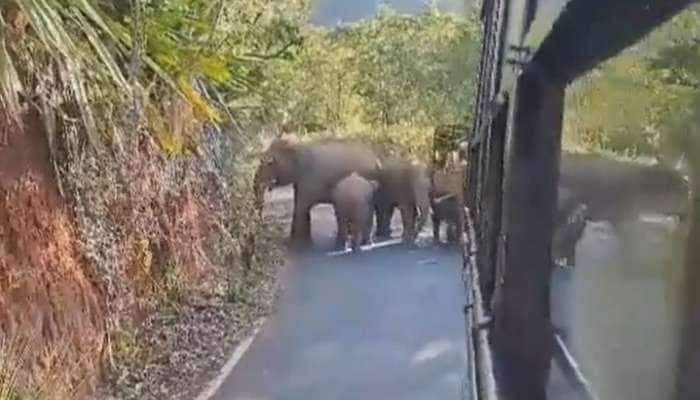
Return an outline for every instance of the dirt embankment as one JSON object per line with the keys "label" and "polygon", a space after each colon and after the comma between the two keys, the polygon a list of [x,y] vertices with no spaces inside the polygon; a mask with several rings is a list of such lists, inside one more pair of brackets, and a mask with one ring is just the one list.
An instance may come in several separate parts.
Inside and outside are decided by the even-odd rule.
{"label": "dirt embankment", "polygon": [[[273,297],[275,275],[269,264],[256,260],[253,266],[239,262],[245,249],[244,238],[261,231],[252,218],[251,203],[240,183],[244,169],[233,172],[238,183],[232,184],[231,165],[221,165],[231,158],[224,150],[234,147],[203,137],[203,145],[192,154],[166,158],[146,133],[135,134],[119,143],[119,147],[100,155],[78,139],[77,128],[67,125],[60,128],[60,143],[51,155],[41,116],[29,110],[21,128],[8,122],[0,126],[0,351],[0,358],[15,352],[13,367],[20,377],[13,390],[52,400],[79,399],[101,387],[99,391],[123,399],[179,398],[171,391],[195,388],[200,378],[223,362],[224,354],[269,306]],[[0,362],[0,392],[7,383],[7,363]],[[269,241],[259,240],[257,246],[267,246]]]}
{"label": "dirt embankment", "polygon": [[76,246],[77,238],[66,204],[60,196],[53,177],[47,141],[38,116],[29,112],[25,117],[25,129],[7,124],[3,126],[7,142],[0,146],[0,334],[8,347],[11,341],[14,348],[25,348],[26,367],[31,367],[45,381],[79,378],[70,374],[59,376],[65,371],[60,364],[71,364],[82,370],[95,369],[98,359],[91,356],[98,353],[104,344],[105,334],[104,303],[101,294]]}

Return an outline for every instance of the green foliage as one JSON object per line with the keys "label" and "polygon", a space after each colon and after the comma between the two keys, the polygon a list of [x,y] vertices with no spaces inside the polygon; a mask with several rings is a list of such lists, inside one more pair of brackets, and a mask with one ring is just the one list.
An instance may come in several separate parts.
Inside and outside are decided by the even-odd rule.
{"label": "green foliage", "polygon": [[[332,29],[305,25],[310,1],[240,0],[174,0],[135,2],[19,0],[20,9],[30,17],[29,45],[10,37],[0,37],[0,53],[7,54],[0,63],[0,88],[7,109],[16,113],[20,109],[16,94],[39,90],[26,84],[59,59],[60,73],[51,75],[48,85],[63,96],[58,113],[78,108],[92,142],[98,144],[116,133],[109,119],[101,117],[136,106],[140,120],[169,154],[180,154],[192,140],[180,136],[163,117],[174,93],[187,101],[194,111],[193,118],[221,122],[224,115],[238,124],[248,122],[282,122],[301,130],[339,129],[356,132],[397,127],[415,127],[426,132],[439,124],[468,123],[477,58],[477,22],[430,8],[416,16],[403,15],[385,6],[376,17]],[[48,99],[53,94],[40,91],[39,96]]]}
{"label": "green foliage", "polygon": [[633,156],[653,154],[654,142],[654,135],[649,126],[649,113],[653,105],[653,91],[644,84],[643,56],[637,52],[629,51],[611,60],[573,84],[567,98],[567,109],[564,125],[564,134],[575,138],[574,142],[587,148],[607,150]]}
{"label": "green foliage", "polygon": [[431,132],[436,124],[468,122],[474,87],[472,80],[476,70],[477,52],[477,25],[474,21],[431,9],[414,16],[400,14],[385,6],[375,17],[330,29],[309,27],[304,30],[304,47],[292,63],[284,62],[274,63],[272,68],[276,86],[281,88],[281,96],[274,99],[268,104],[269,116],[293,129],[302,131],[339,130],[350,132],[379,131]]}
{"label": "green foliage", "polygon": [[[3,3],[2,10],[6,17],[15,17],[14,21],[1,20],[3,28],[0,34],[0,49],[3,60],[0,64],[0,82],[3,106],[10,116],[16,119],[21,109],[19,94],[31,99],[36,94],[47,103],[50,99],[49,87],[62,87],[64,103],[78,109],[89,140],[93,146],[99,146],[100,142],[96,120],[90,100],[89,86],[97,79],[107,83],[120,94],[128,94],[129,88],[118,61],[120,50],[118,46],[114,49],[109,48],[115,42],[105,38],[114,38],[114,33],[107,24],[99,8],[91,1],[14,0]],[[20,14],[26,19],[31,29],[31,35],[13,30],[11,26],[22,20]],[[37,86],[37,75],[42,77],[42,82]]]}
{"label": "green foliage", "polygon": [[661,33],[666,41],[659,51],[648,61],[648,69],[655,85],[660,116],[657,122],[663,134],[661,138],[660,146],[663,152],[669,154],[673,157],[686,156],[691,163],[696,165],[695,170],[700,172],[700,6],[694,6],[674,19]]}
{"label": "green foliage", "polygon": [[[74,0],[14,0],[3,4],[3,18],[16,15],[15,10],[26,16],[31,29],[26,32],[14,32],[11,26],[15,21],[1,21],[4,29],[0,33],[0,95],[4,109],[12,116],[17,117],[21,109],[18,93],[27,98],[37,96],[61,114],[75,114],[71,110],[77,109],[91,143],[99,148],[103,135],[111,136],[110,126],[101,124],[102,114],[110,115],[117,109],[135,105],[145,108],[143,101],[158,103],[169,93],[176,93],[193,107],[197,118],[220,122],[222,108],[237,118],[237,107],[242,103],[261,108],[260,93],[269,93],[267,80],[263,74],[263,66],[271,60],[290,57],[300,43],[299,27],[308,12],[308,0],[279,2],[274,0],[173,0],[138,2],[113,2]],[[202,95],[201,85],[217,92],[216,105]],[[43,76],[38,86],[36,76]]]}
{"label": "green foliage", "polygon": [[472,63],[476,58],[476,42],[469,24],[450,15],[430,10],[415,17],[403,16],[385,8],[377,17],[359,24],[351,33],[350,42],[357,51],[355,66],[361,78],[354,88],[364,101],[366,112],[365,117],[368,122],[390,126],[400,122],[438,124],[466,120],[470,90],[470,79],[475,69]]}
{"label": "green foliage", "polygon": [[690,151],[700,151],[700,72],[700,7],[693,6],[653,33],[641,43],[624,52],[573,84],[567,99],[567,108],[564,125],[565,143],[570,146],[578,146],[592,150],[603,150],[632,156],[645,155],[661,155],[674,160]]}
{"label": "green foliage", "polygon": [[[149,2],[144,11],[144,31],[147,59],[150,66],[157,65],[154,71],[162,70],[161,76],[173,77],[172,83],[206,118],[218,120],[218,115],[200,95],[193,85],[194,80],[203,79],[210,89],[216,89],[219,102],[235,115],[242,103],[248,107],[264,92],[267,80],[262,71],[263,66],[271,60],[289,58],[300,44],[299,27],[307,15],[308,1],[302,0],[279,2],[272,0],[221,0],[214,2],[203,0],[171,0],[158,2]],[[123,26],[133,25],[132,17],[128,14],[122,18]],[[131,39],[125,31],[124,40],[128,45]],[[253,107],[260,107],[258,100]]]}

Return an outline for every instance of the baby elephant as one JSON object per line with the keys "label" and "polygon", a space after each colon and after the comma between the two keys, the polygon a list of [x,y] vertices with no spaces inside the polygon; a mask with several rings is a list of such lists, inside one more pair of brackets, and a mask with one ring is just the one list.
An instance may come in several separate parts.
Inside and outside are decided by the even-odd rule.
{"label": "baby elephant", "polygon": [[370,181],[354,172],[339,181],[332,191],[332,200],[335,210],[338,228],[336,243],[336,248],[341,251],[345,248],[349,233],[352,237],[352,247],[354,251],[359,250],[360,246],[369,242],[372,227],[373,205],[373,196],[379,185],[376,181]]}
{"label": "baby elephant", "polygon": [[440,228],[443,221],[447,226],[447,242],[451,244],[458,244],[463,232],[465,219],[464,213],[461,187],[463,180],[463,168],[449,171],[434,171],[431,175],[430,203],[432,209],[433,235],[433,239],[436,245],[440,243]]}
{"label": "baby elephant", "polygon": [[447,222],[447,242],[451,244],[457,244],[462,233],[464,224],[464,218],[461,212],[458,196],[455,194],[446,194],[440,197],[431,199],[431,205],[433,212],[432,217],[434,241],[437,245],[440,241],[440,227],[443,222]]}

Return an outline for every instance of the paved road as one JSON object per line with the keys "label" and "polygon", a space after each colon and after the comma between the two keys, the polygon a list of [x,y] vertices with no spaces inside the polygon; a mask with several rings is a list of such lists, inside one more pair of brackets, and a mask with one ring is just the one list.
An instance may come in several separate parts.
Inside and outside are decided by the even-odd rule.
{"label": "paved road", "polygon": [[[410,253],[405,249],[387,248],[356,256],[345,256],[332,259],[318,256],[297,261],[291,265],[287,291],[280,302],[280,309],[222,391],[218,400],[271,399],[406,399],[458,398],[459,377],[464,376],[464,333],[460,311],[462,300],[457,267],[457,256],[440,250],[425,249]],[[566,340],[600,399],[639,400],[668,398],[672,387],[677,327],[677,291],[680,261],[672,257],[674,224],[664,220],[634,222],[613,232],[606,223],[591,223],[577,247],[577,266],[573,271],[557,270],[552,279],[552,309],[554,323],[568,333]],[[335,224],[330,207],[323,205],[314,209],[312,234],[320,249],[329,249]],[[288,190],[273,193],[269,209],[276,217],[289,221],[291,194]],[[553,399],[577,399],[555,366],[548,392]],[[421,264],[420,260],[436,260],[438,264]],[[415,361],[429,358],[430,353],[439,354],[430,361]],[[395,219],[396,235],[400,228]]]}
{"label": "paved road", "polygon": [[[332,257],[321,253],[291,259],[284,277],[285,287],[276,311],[268,320],[252,345],[214,398],[218,400],[353,400],[362,399],[401,400],[464,399],[463,388],[466,383],[467,369],[465,328],[462,310],[464,299],[460,273],[460,258],[456,251],[438,248],[410,248],[399,245]],[[319,207],[314,212],[314,236],[324,247],[333,235],[334,222],[327,208]],[[276,205],[280,207],[283,202],[278,194]]]}
{"label": "paved road", "polygon": [[600,399],[633,400],[651,400],[671,398],[677,331],[677,306],[672,298],[676,289],[674,280],[679,272],[680,260],[673,257],[674,250],[672,246],[675,224],[667,220],[631,222],[615,230],[604,222],[589,224],[583,238],[577,247],[577,267],[572,271],[557,271],[553,277],[553,322],[568,331],[568,344]]}

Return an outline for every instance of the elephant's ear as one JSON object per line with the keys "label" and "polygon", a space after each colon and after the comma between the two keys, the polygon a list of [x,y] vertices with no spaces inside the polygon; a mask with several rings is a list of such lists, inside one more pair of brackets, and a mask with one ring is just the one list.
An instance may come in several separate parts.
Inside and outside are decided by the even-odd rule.
{"label": "elephant's ear", "polygon": [[298,170],[302,165],[303,154],[303,149],[302,147],[291,142],[285,140],[282,146],[279,147],[277,152],[278,156],[284,158],[285,162],[285,165],[298,171]]}

